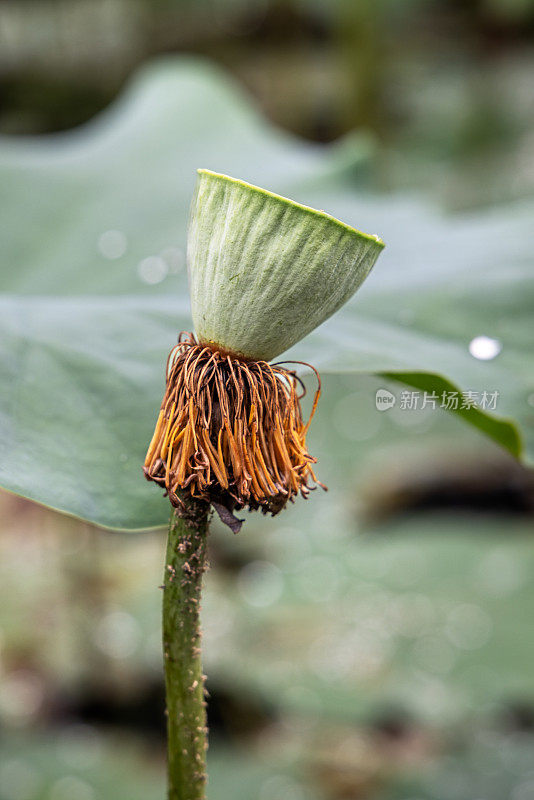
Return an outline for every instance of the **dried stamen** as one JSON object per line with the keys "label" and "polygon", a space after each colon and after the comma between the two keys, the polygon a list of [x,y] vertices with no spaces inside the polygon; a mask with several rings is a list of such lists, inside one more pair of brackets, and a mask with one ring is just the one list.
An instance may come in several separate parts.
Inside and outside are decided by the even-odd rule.
{"label": "dried stamen", "polygon": [[247,361],[197,342],[192,334],[182,333],[177,346],[170,353],[167,364],[167,385],[153,437],[146,456],[144,471],[146,478],[166,487],[172,505],[181,508],[180,492],[187,491],[194,497],[209,501],[219,512],[245,508],[276,514],[299,493],[305,498],[316,484],[325,488],[316,478],[312,468],[316,461],[306,449],[306,436],[320,396],[320,379],[314,369],[319,383],[308,422],[303,421],[300,402],[306,391],[295,371],[262,361]]}

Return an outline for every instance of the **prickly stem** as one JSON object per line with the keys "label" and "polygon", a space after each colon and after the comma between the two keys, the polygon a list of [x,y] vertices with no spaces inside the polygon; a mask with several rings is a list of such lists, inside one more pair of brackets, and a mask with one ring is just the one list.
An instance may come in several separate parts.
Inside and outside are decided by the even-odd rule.
{"label": "prickly stem", "polygon": [[168,800],[204,800],[206,788],[206,758],[207,742],[206,707],[201,658],[199,614],[203,573],[207,565],[206,559],[209,504],[186,497],[186,506],[179,512],[174,509],[170,520],[164,574],[163,599],[163,646],[165,675],[168,746]]}

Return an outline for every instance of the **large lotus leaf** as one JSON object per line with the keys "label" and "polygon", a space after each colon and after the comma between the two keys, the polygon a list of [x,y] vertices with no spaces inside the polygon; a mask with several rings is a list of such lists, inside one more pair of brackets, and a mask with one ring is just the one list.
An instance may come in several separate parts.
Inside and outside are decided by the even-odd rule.
{"label": "large lotus leaf", "polygon": [[[379,234],[388,245],[377,267],[352,302],[287,355],[309,360],[324,371],[385,373],[427,392],[449,389],[500,391],[496,412],[463,409],[460,414],[518,456],[526,444],[533,389],[530,368],[529,312],[532,306],[532,201],[494,211],[445,219],[422,198],[374,196],[360,186],[369,144],[361,140],[329,148],[302,143],[271,128],[217,70],[195,61],[167,60],[142,72],[121,101],[81,131],[36,140],[4,139],[0,147],[1,254],[4,295],[0,317],[1,423],[1,485],[37,501],[106,526],[134,529],[164,524],[169,506],[156,489],[140,479],[140,468],[162,394],[165,358],[180,329],[191,328],[184,263],[188,211],[198,166],[228,173],[328,212],[359,229]],[[469,342],[480,334],[500,340],[503,351],[491,361],[481,362],[469,354]]]}

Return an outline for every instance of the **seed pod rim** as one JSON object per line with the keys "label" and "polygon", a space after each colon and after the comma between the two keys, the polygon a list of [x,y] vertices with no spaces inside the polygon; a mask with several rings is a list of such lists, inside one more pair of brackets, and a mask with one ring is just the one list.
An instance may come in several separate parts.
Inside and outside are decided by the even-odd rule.
{"label": "seed pod rim", "polygon": [[344,222],[326,211],[317,209],[272,191],[265,189],[242,179],[238,179],[223,173],[218,172],[205,168],[198,168],[196,173],[208,175],[212,177],[219,178],[272,198],[309,213],[314,216],[318,216],[336,224],[348,232],[364,239],[369,240],[383,248],[385,247],[385,243],[378,235],[366,233]]}

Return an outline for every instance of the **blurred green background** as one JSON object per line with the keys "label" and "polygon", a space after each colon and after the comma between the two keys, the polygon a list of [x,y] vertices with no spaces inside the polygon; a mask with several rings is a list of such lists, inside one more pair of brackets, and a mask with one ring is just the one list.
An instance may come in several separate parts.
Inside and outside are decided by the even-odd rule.
{"label": "blurred green background", "polygon": [[[203,610],[205,661],[210,697],[210,800],[528,800],[534,797],[534,640],[532,633],[534,484],[532,475],[475,431],[437,410],[377,412],[373,399],[378,388],[400,388],[376,377],[326,376],[324,396],[309,439],[330,492],[293,507],[274,520],[250,516],[238,538],[214,522]],[[532,198],[534,183],[534,3],[529,0],[374,0],[189,0],[72,0],[65,2],[6,0],[0,5],[0,134],[25,137],[64,131],[88,121],[115,100],[135,70],[156,55],[180,53],[207,57],[229,71],[272,123],[321,144],[339,139],[339,162],[357,187],[375,195],[391,191],[423,192],[466,219],[478,208]],[[164,797],[163,695],[160,648],[160,591],[165,533],[127,534],[100,530],[5,493],[0,498],[0,800],[150,800]],[[359,157],[351,163],[351,142],[358,140]]]}
{"label": "blurred green background", "polygon": [[87,120],[113,100],[137,65],[156,55],[179,52],[209,57],[235,75],[271,119],[285,128],[315,141],[330,141],[355,129],[367,131],[379,154],[374,175],[379,186],[424,184],[437,187],[450,204],[468,205],[497,201],[529,192],[534,185],[532,123],[534,112],[533,68],[534,2],[525,0],[252,0],[4,0],[0,9],[0,131],[7,133],[41,133],[67,129]]}

